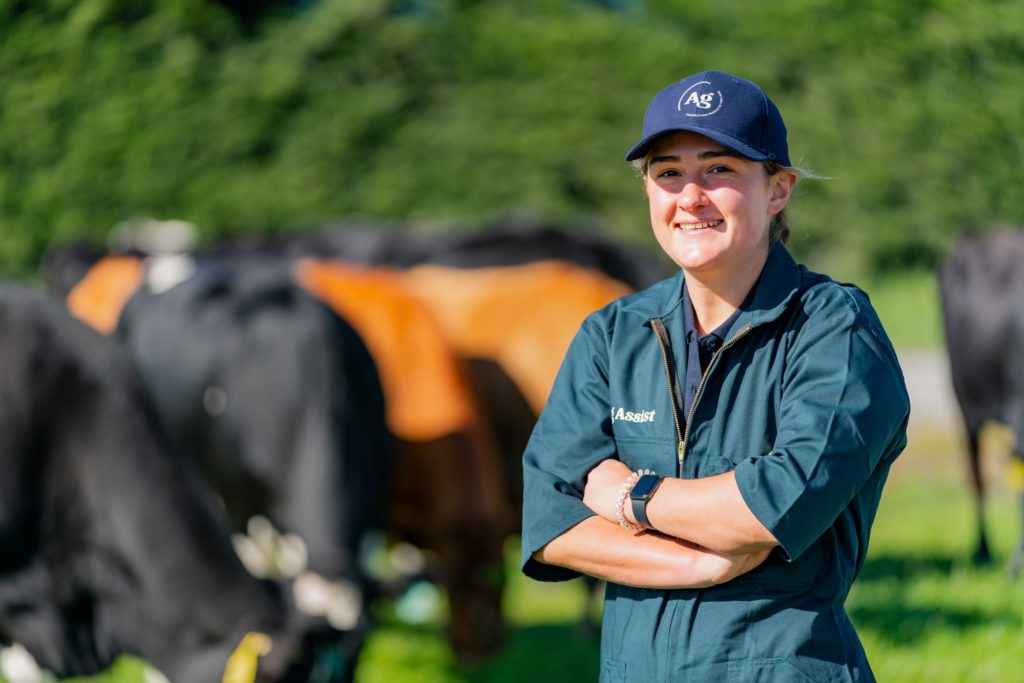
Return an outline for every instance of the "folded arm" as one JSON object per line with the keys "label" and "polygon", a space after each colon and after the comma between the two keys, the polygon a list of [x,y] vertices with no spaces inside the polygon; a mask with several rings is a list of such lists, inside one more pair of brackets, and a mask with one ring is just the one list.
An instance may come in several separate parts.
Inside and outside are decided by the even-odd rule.
{"label": "folded arm", "polygon": [[583,520],[551,541],[532,556],[536,561],[568,568],[605,580],[625,585],[662,589],[685,588],[702,588],[726,582],[756,567],[767,557],[768,550],[730,555],[717,553],[681,540],[658,534],[631,532],[598,515]]}
{"label": "folded arm", "polygon": [[[665,478],[647,505],[647,515],[656,530],[668,536],[687,541],[724,556],[735,556],[769,550],[778,544],[775,538],[753,514],[742,498],[732,472],[705,478],[691,479]],[[615,520],[615,505],[619,490],[631,471],[628,467],[617,459],[611,458],[601,462],[588,474],[583,502],[606,520]],[[628,499],[622,510],[628,521],[635,522]]]}

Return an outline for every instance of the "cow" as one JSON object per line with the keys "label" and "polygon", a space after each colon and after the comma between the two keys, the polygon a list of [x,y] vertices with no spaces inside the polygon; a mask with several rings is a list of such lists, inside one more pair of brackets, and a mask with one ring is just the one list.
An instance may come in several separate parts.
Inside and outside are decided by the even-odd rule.
{"label": "cow", "polygon": [[[991,556],[984,520],[984,483],[980,461],[979,440],[981,429],[990,420],[1009,426],[1016,438],[1016,449],[1011,460],[1017,492],[1024,512],[1024,417],[1024,305],[1024,230],[1000,230],[988,234],[964,238],[949,253],[938,268],[938,280],[942,306],[944,329],[954,393],[961,409],[966,435],[969,470],[975,496],[977,544],[972,558],[978,563],[988,563]],[[1019,574],[1024,553],[1024,528],[1008,566],[1012,576]]]}
{"label": "cow", "polygon": [[[265,399],[278,408],[258,414],[250,404],[231,422],[207,415],[225,400],[226,388],[209,378],[218,372],[242,374],[230,351],[243,339],[271,333],[267,323],[258,328],[239,315],[218,315],[239,296],[241,273],[271,268],[282,288],[299,284],[350,323],[367,344],[384,383],[388,432],[394,436],[396,462],[384,495],[372,503],[385,512],[391,537],[434,552],[437,562],[428,567],[429,577],[441,583],[448,592],[450,641],[458,660],[469,663],[491,655],[502,641],[504,629],[501,611],[503,543],[516,519],[504,504],[502,474],[492,437],[486,431],[463,366],[424,307],[388,273],[290,261],[250,252],[242,257],[222,252],[200,254],[188,279],[162,293],[150,292],[147,280],[149,267],[137,258],[115,253],[95,262],[65,298],[71,311],[100,329],[118,319],[118,334],[140,363],[174,432],[182,432],[212,487],[222,495],[237,530],[254,511],[266,514],[265,497],[282,495],[283,477],[264,482],[256,490],[249,470],[270,456],[264,451],[283,445],[266,435],[273,430],[289,434],[298,393],[278,391]],[[318,534],[306,540],[312,554],[331,540]],[[227,475],[218,471],[225,453],[238,460]],[[269,514],[288,531],[303,532],[279,514]],[[341,500],[319,500],[325,511],[338,509]],[[210,271],[233,274],[214,285]],[[258,380],[284,386],[286,379],[263,376]],[[253,320],[261,307],[250,302],[245,307]],[[206,364],[206,379],[197,378],[196,363]],[[276,336],[287,337],[290,326],[282,325]],[[351,378],[335,377],[333,383],[351,383]],[[353,426],[338,424],[339,435]],[[246,424],[257,423],[249,435]],[[216,434],[207,423],[219,424]]]}
{"label": "cow", "polygon": [[329,681],[348,680],[339,672],[348,636],[320,621],[296,614],[278,584],[251,577],[235,554],[224,524],[159,421],[154,406],[122,347],[72,317],[58,301],[23,286],[0,285],[0,511],[0,643],[19,642],[45,667],[61,677],[95,674],[123,653],[144,658],[175,683],[208,683],[216,680],[298,682],[320,676]]}
{"label": "cow", "polygon": [[[297,287],[280,262],[246,259],[213,261],[198,265],[187,279],[165,291],[154,292],[144,283],[128,298],[118,319],[115,334],[135,362],[161,416],[218,498],[234,532],[245,532],[254,517],[267,520],[276,528],[301,539],[305,561],[296,566],[260,568],[271,576],[299,571],[296,583],[298,605],[327,618],[336,628],[365,632],[368,627],[366,603],[375,588],[365,570],[365,551],[385,527],[387,483],[392,473],[393,447],[386,427],[382,390],[373,359],[354,329],[327,307]],[[314,604],[308,594],[327,590],[335,599]]]}
{"label": "cow", "polygon": [[485,411],[493,420],[492,429],[499,437],[514,509],[521,507],[521,454],[538,415],[542,409],[566,350],[584,318],[591,312],[632,290],[626,285],[593,270],[558,261],[541,261],[522,265],[469,268],[455,268],[424,264],[403,271],[405,283],[431,312],[458,353],[470,363],[478,390],[485,397]]}
{"label": "cow", "polygon": [[398,443],[397,466],[392,488],[390,528],[400,539],[435,553],[439,562],[435,577],[447,591],[449,602],[449,638],[457,659],[471,664],[493,654],[504,638],[504,626],[501,610],[504,541],[512,531],[517,518],[508,504],[504,474],[494,437],[484,419],[466,367],[427,308],[409,291],[403,271],[302,258],[294,266],[294,277],[299,284],[334,308],[358,330],[378,364],[388,404],[388,423]]}

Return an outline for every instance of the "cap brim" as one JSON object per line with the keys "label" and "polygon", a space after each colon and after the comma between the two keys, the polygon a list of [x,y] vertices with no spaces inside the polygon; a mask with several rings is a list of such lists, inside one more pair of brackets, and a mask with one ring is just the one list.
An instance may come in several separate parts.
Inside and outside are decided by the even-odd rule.
{"label": "cap brim", "polygon": [[769,160],[769,156],[721,132],[696,126],[688,126],[682,125],[676,127],[668,128],[648,136],[637,143],[628,151],[625,157],[625,161],[632,161],[645,155],[656,139],[668,133],[682,131],[693,132],[713,140],[739,153],[743,156],[754,161],[764,161]]}

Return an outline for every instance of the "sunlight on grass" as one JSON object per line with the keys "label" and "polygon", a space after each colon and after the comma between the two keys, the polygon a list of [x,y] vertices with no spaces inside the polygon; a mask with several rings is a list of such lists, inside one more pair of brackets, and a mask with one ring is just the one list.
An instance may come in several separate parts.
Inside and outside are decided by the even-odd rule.
{"label": "sunlight on grass", "polygon": [[973,523],[973,503],[957,438],[920,440],[924,443],[945,443],[945,452],[910,450],[896,463],[876,520],[868,559],[847,605],[879,681],[919,682],[1024,681],[1018,654],[1024,651],[1024,580],[1009,581],[1004,565],[1017,537],[1020,512],[1015,498],[1000,476],[1003,458],[988,452],[990,493],[985,512],[996,561],[989,567],[974,567],[969,560],[977,538]]}
{"label": "sunlight on grass", "polygon": [[941,310],[936,277],[931,271],[908,271],[907,273],[889,275],[885,277],[858,283],[868,294],[894,346],[899,349],[932,349],[941,347],[944,343],[941,318]]}

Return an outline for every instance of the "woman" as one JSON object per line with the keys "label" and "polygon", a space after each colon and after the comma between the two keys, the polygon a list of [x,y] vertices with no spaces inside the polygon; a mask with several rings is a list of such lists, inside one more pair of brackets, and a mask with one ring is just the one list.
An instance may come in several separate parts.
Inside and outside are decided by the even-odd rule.
{"label": "woman", "polygon": [[796,265],[783,243],[788,232],[783,211],[801,172],[790,165],[785,126],[777,108],[757,85],[727,73],[707,70],[670,85],[652,99],[644,119],[642,139],[625,156],[642,173],[655,239],[680,268],[679,275],[592,313],[576,336],[524,455],[523,570],[534,579],[563,580],[585,573],[608,581],[602,629],[601,681],[873,681],[866,656],[843,607],[847,593],[864,560],[871,526],[890,465],[905,446],[909,401],[894,352],[864,292]]}

